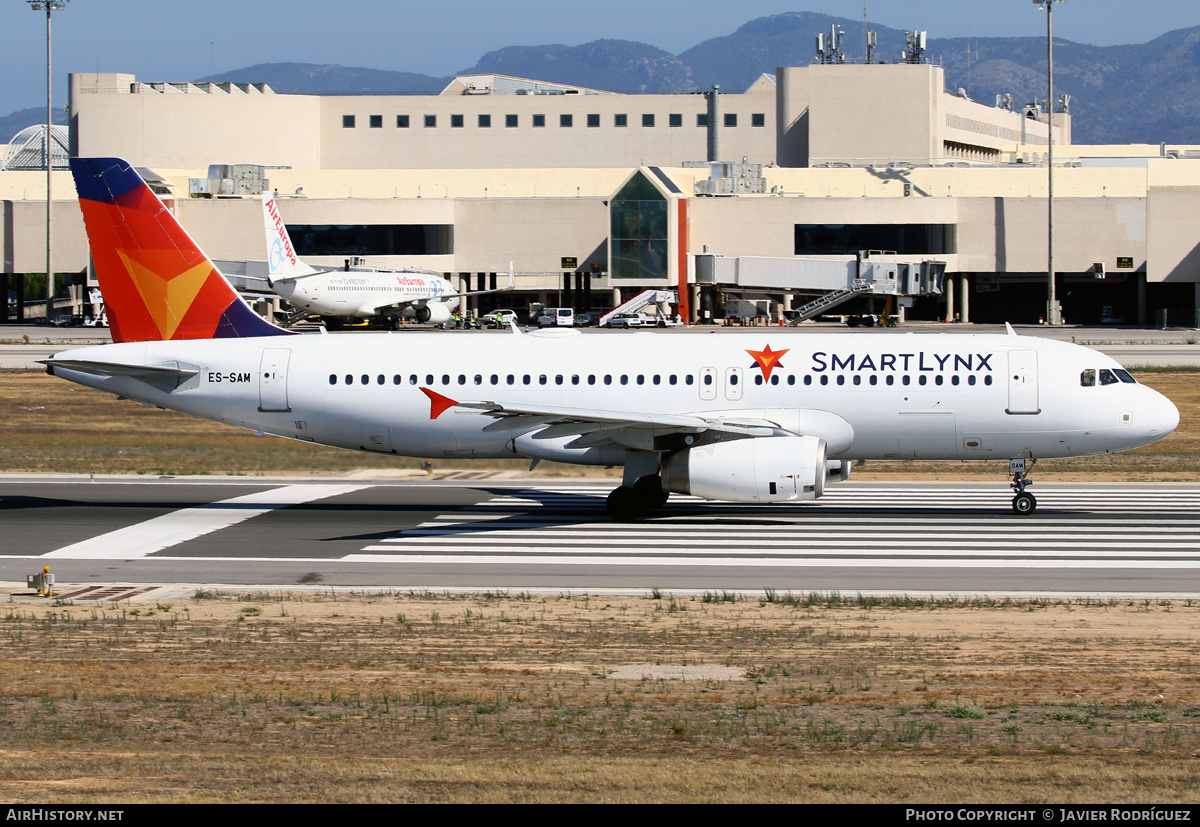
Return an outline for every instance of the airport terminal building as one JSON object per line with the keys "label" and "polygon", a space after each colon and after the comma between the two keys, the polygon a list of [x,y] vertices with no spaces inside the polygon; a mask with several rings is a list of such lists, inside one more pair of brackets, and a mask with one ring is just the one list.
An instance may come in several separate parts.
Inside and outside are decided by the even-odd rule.
{"label": "airport terminal building", "polygon": [[[1200,153],[1184,146],[1073,146],[1068,113],[1048,115],[1036,106],[990,105],[945,90],[942,69],[925,63],[785,67],[738,93],[629,95],[494,75],[455,78],[440,95],[282,96],[263,84],[144,83],[129,75],[93,73],[71,75],[70,151],[77,156],[122,156],[141,169],[210,257],[226,262],[260,261],[266,256],[257,189],[270,186],[303,259],[339,267],[350,258],[381,267],[417,266],[445,274],[469,290],[492,288],[513,262],[517,293],[464,299],[479,310],[532,303],[603,310],[648,287],[679,291],[681,314],[692,321],[716,320],[749,302],[773,318],[830,289],[830,276],[874,284],[844,306],[862,309],[901,305],[912,318],[1027,323],[1046,316],[1048,152],[1052,135],[1056,289],[1065,321],[1194,324],[1200,293]],[[45,172],[1,169],[3,279],[45,269]],[[54,172],[55,271],[79,273],[87,269],[87,246],[69,172]],[[909,273],[937,272],[936,282],[905,281]]]}

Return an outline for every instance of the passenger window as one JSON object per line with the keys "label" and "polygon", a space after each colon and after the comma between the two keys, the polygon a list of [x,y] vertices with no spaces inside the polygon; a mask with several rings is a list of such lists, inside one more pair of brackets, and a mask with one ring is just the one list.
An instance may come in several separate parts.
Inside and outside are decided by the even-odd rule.
{"label": "passenger window", "polygon": [[377,385],[384,385],[386,380],[385,379],[385,375],[381,374],[377,376]]}
{"label": "passenger window", "polygon": [[804,384],[809,387],[812,383],[812,376],[807,374],[804,378]]}
{"label": "passenger window", "polygon": [[499,376],[494,374],[490,376],[490,385],[497,385],[499,382]]}
{"label": "passenger window", "polygon": [[336,385],[337,381],[337,377],[336,374],[331,374],[329,378],[329,384],[332,385]]}
{"label": "passenger window", "polygon": [[960,385],[960,377],[956,374],[951,377],[951,384],[955,386]]}
{"label": "passenger window", "polygon": [[506,376],[506,382],[509,386],[515,384],[515,376],[511,374]]}
{"label": "passenger window", "polygon": [[522,381],[524,385],[529,385],[531,382],[531,376],[527,374],[522,376]]}
{"label": "passenger window", "polygon": [[988,375],[984,377],[984,384],[989,386],[993,383],[992,377],[991,375]]}
{"label": "passenger window", "polygon": [[556,375],[555,377],[555,381],[556,385],[562,385],[563,383],[563,375]]}
{"label": "passenger window", "polygon": [[483,381],[482,375],[474,375],[474,385],[482,385]]}
{"label": "passenger window", "polygon": [[968,385],[973,386],[976,384],[976,376],[973,374],[968,376]]}
{"label": "passenger window", "polygon": [[918,383],[923,386],[927,384],[928,377],[923,374],[918,377]]}
{"label": "passenger window", "polygon": [[820,383],[823,385],[828,385],[829,380],[828,375],[823,374],[820,378]]}
{"label": "passenger window", "polygon": [[906,386],[910,384],[912,378],[908,375],[904,375],[902,378],[902,384]]}
{"label": "passenger window", "polygon": [[604,384],[607,385],[611,385],[612,383],[612,376],[610,375],[605,375],[604,378]]}
{"label": "passenger window", "polygon": [[856,373],[853,378],[853,385],[861,385],[862,376]]}
{"label": "passenger window", "polygon": [[778,385],[779,383],[779,379],[778,375],[771,377],[771,384],[774,385]]}
{"label": "passenger window", "polygon": [[791,386],[795,386],[795,376],[793,375],[789,375],[788,377],[787,384]]}
{"label": "passenger window", "polygon": [[893,374],[888,374],[886,378],[886,385],[890,386],[894,384],[894,380],[895,378]]}
{"label": "passenger window", "polygon": [[704,385],[709,386],[713,384],[713,378],[711,374],[706,374],[704,377]]}
{"label": "passenger window", "polygon": [[369,376],[365,374],[360,376],[361,384],[365,385],[369,384]]}
{"label": "passenger window", "polygon": [[428,386],[434,384],[434,375],[426,375],[425,382]]}
{"label": "passenger window", "polygon": [[644,375],[643,375],[638,374],[636,378],[636,382],[639,386],[644,384]]}
{"label": "passenger window", "polygon": [[661,379],[660,375],[655,374],[652,378],[653,385],[657,385],[661,384]]}
{"label": "passenger window", "polygon": [[393,384],[398,385],[402,384],[402,379],[401,375],[397,374],[393,376]]}
{"label": "passenger window", "polygon": [[449,385],[451,381],[450,375],[442,375],[442,385]]}
{"label": "passenger window", "polygon": [[460,374],[458,377],[458,384],[463,385],[465,385],[467,380],[466,376]]}
{"label": "passenger window", "polygon": [[761,385],[763,384],[763,380],[761,375],[757,375],[753,377],[756,385]]}
{"label": "passenger window", "polygon": [[731,385],[736,386],[738,383],[739,376],[735,373],[729,377],[729,381]]}
{"label": "passenger window", "polygon": [[877,385],[878,381],[878,377],[875,373],[869,376],[869,384],[873,386]]}
{"label": "passenger window", "polygon": [[1110,369],[1101,369],[1099,376],[1101,385],[1109,385],[1118,383],[1119,381]]}
{"label": "passenger window", "polygon": [[669,384],[673,386],[677,384],[677,376],[673,374],[669,376]]}
{"label": "passenger window", "polygon": [[689,386],[693,384],[694,380],[693,375],[689,374],[685,376],[685,384]]}
{"label": "passenger window", "polygon": [[596,380],[596,379],[595,375],[589,375],[587,380],[589,385],[594,385]]}
{"label": "passenger window", "polygon": [[539,385],[543,385],[547,384],[547,375],[541,374],[543,375],[539,375]]}
{"label": "passenger window", "polygon": [[837,383],[840,387],[841,386],[845,384],[845,376],[843,375],[838,375],[837,378]]}
{"label": "passenger window", "polygon": [[580,375],[572,375],[571,380],[572,385],[576,385],[580,384]]}
{"label": "passenger window", "polygon": [[1096,383],[1096,369],[1084,369],[1080,376],[1080,384],[1084,387],[1093,387]]}
{"label": "passenger window", "polygon": [[620,378],[620,384],[623,385],[627,385],[628,383],[628,376],[626,375],[621,375]]}

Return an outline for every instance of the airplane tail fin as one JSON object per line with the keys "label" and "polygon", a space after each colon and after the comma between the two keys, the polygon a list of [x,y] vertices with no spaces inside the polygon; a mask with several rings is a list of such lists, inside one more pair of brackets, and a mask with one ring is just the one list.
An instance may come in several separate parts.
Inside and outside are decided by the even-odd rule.
{"label": "airplane tail fin", "polygon": [[292,334],[264,320],[251,310],[127,161],[114,158],[72,158],[70,163],[114,342],[277,336]]}
{"label": "airplane tail fin", "polygon": [[280,215],[272,193],[265,190],[262,194],[264,222],[270,279],[284,279],[314,274],[318,271],[298,259],[288,232]]}

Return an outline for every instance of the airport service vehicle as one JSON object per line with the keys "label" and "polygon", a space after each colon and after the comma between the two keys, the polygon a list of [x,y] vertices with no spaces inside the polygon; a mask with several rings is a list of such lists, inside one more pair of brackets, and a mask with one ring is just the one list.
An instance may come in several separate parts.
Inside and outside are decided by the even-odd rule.
{"label": "airport service vehicle", "polygon": [[572,308],[543,308],[537,319],[537,323],[539,327],[572,327],[575,323],[574,312]]}
{"label": "airport service vehicle", "polygon": [[512,290],[515,278],[511,263],[507,287],[491,290],[461,292],[435,273],[414,269],[395,271],[351,268],[348,260],[344,269],[317,270],[298,258],[272,193],[264,191],[262,198],[269,267],[268,286],[291,304],[330,321],[329,328],[340,329],[347,319],[384,317],[393,329],[399,329],[401,316],[439,325],[450,321],[461,298]]}
{"label": "airport service vehicle", "polygon": [[95,158],[70,160],[98,276],[107,304],[114,343],[59,352],[44,362],[52,375],[148,404],[279,436],[362,451],[422,457],[546,459],[588,465],[624,466],[622,483],[607,497],[610,516],[625,521],[664,503],[671,493],[747,503],[793,502],[821,497],[828,483],[847,478],[856,459],[1007,460],[1016,514],[1032,514],[1037,502],[1027,488],[1031,460],[1109,453],[1152,443],[1174,431],[1180,416],[1171,401],[1137,382],[1110,357],[1075,344],[1008,334],[787,334],[777,329],[717,335],[636,333],[616,338],[557,328],[480,339],[433,332],[402,336],[385,332],[340,336],[294,335],[255,315],[124,160]]}

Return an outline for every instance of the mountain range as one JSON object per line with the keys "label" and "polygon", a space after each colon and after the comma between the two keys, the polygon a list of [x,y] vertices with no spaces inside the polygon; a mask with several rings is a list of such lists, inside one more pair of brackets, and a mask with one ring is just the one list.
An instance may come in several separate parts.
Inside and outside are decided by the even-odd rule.
{"label": "mountain range", "polygon": [[[842,51],[849,62],[862,62],[866,50],[863,22],[805,11],[755,18],[729,34],[707,40],[677,55],[643,43],[623,40],[599,40],[579,45],[508,46],[488,53],[456,74],[503,74],[627,93],[668,93],[706,90],[716,83],[725,91],[741,92],[763,73],[773,73],[778,66],[807,66],[815,55],[815,36],[837,27],[843,30]],[[1055,96],[1070,95],[1074,143],[1200,143],[1200,27],[1171,31],[1145,44],[1099,47],[1055,38]],[[972,99],[991,104],[997,95],[1011,94],[1017,106],[1046,98],[1046,40],[1038,37],[928,38],[925,58],[944,67],[947,88],[964,90]],[[270,63],[232,70],[197,80],[268,83],[275,92],[313,94],[436,94],[451,78],[388,70],[294,63]],[[872,25],[877,34],[875,62],[898,62],[905,47],[905,31]],[[0,137],[39,121],[40,110],[30,109],[0,119]]]}

